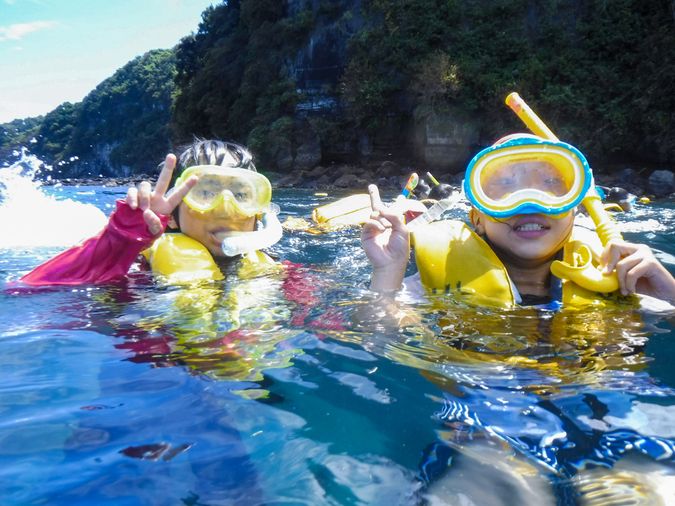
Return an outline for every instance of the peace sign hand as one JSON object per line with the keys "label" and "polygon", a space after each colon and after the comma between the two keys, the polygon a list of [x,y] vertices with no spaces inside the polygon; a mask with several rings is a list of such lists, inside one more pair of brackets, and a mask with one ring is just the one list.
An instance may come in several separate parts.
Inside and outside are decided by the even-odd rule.
{"label": "peace sign hand", "polygon": [[398,290],[403,279],[410,254],[410,235],[400,211],[386,208],[382,203],[379,195],[379,191],[376,185],[369,185],[368,190],[370,194],[372,212],[369,219],[363,225],[361,236],[362,246],[373,268],[371,279],[371,289],[378,291]]}
{"label": "peace sign hand", "polygon": [[143,212],[143,217],[149,232],[153,235],[157,235],[164,231],[158,214],[170,215],[199,179],[193,175],[167,195],[173,172],[176,165],[176,156],[170,153],[166,158],[153,192],[150,182],[143,181],[134,187],[130,187],[127,192],[126,203],[132,209],[140,208]]}

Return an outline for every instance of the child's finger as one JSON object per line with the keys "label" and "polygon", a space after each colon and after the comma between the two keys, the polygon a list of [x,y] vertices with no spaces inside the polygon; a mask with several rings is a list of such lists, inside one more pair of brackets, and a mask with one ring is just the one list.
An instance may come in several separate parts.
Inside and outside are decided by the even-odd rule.
{"label": "child's finger", "polygon": [[162,231],[162,224],[160,218],[150,209],[146,209],[143,214],[144,220],[146,224],[151,235],[159,235]]}
{"label": "child's finger", "polygon": [[165,195],[169,187],[174,169],[176,164],[176,156],[172,154],[168,154],[165,159],[165,161],[156,183],[155,192],[162,195]]}
{"label": "child's finger", "polygon": [[173,189],[172,193],[168,196],[167,201],[171,210],[171,211],[176,208],[187,194],[195,185],[198,181],[198,176],[190,176],[185,182],[178,186]]}
{"label": "child's finger", "polygon": [[620,285],[622,294],[626,295],[629,293],[633,293],[635,288],[635,283],[631,283],[632,279],[630,273],[634,268],[640,264],[641,260],[640,256],[634,253],[621,259],[616,265],[616,272]]}
{"label": "child's finger", "polygon": [[133,209],[137,209],[138,205],[138,191],[136,187],[130,187],[127,192],[126,202],[132,210]]}
{"label": "child's finger", "polygon": [[362,229],[362,237],[371,237],[385,231],[386,227],[381,223],[377,220],[370,219],[364,222]]}
{"label": "child's finger", "polygon": [[370,197],[371,207],[374,211],[378,211],[382,210],[383,206],[380,196],[378,187],[374,184],[368,185],[368,190]]}
{"label": "child's finger", "polygon": [[140,209],[145,210],[150,207],[150,202],[152,190],[151,184],[147,181],[143,181],[138,184],[138,205]]}
{"label": "child's finger", "polygon": [[610,273],[615,270],[617,263],[621,260],[622,256],[622,249],[618,243],[610,242],[603,251],[601,255],[601,264],[604,264],[604,273]]}
{"label": "child's finger", "polygon": [[386,225],[390,229],[401,232],[406,232],[407,230],[404,219],[403,214],[399,211],[395,209],[389,208],[384,207],[378,214],[378,219]]}
{"label": "child's finger", "polygon": [[625,286],[628,293],[637,293],[637,288],[639,280],[648,276],[650,267],[647,263],[643,262],[639,262],[627,271],[625,278]]}

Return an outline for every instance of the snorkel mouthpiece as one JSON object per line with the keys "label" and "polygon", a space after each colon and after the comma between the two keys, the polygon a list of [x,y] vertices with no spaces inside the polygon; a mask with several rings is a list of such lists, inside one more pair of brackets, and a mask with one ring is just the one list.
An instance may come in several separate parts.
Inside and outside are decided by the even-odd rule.
{"label": "snorkel mouthpiece", "polygon": [[282,238],[283,234],[282,226],[277,216],[280,211],[278,205],[271,203],[267,211],[263,214],[261,219],[258,224],[259,229],[252,232],[244,232],[227,237],[221,242],[221,248],[225,256],[232,257],[269,247],[275,244]]}

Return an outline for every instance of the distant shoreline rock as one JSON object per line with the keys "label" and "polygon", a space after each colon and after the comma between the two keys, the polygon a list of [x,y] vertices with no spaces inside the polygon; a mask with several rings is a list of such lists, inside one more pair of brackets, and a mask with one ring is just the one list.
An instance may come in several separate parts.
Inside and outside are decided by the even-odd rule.
{"label": "distant shoreline rock", "polygon": [[93,186],[116,187],[126,187],[134,185],[143,181],[149,181],[153,183],[157,180],[157,175],[138,174],[133,176],[125,177],[105,177],[101,176],[82,178],[70,178],[43,180],[40,181],[43,186],[53,186],[59,184],[69,186]]}
{"label": "distant shoreline rock", "polygon": [[[323,191],[353,189],[359,189],[365,192],[368,185],[374,183],[383,189],[399,189],[403,188],[410,174],[416,171],[421,178],[426,178],[426,170],[387,160],[366,165],[334,164],[327,166],[317,166],[309,170],[301,170],[288,174],[268,174],[275,187],[284,188],[303,188]],[[637,197],[662,198],[668,197],[675,198],[675,172],[668,170],[636,170],[629,167],[609,173],[594,171],[595,183],[600,186],[623,188]],[[437,171],[432,174],[438,181],[459,188],[464,177],[463,171],[457,173]]]}
{"label": "distant shoreline rock", "polygon": [[[363,165],[341,164],[319,165],[307,170],[297,170],[290,173],[265,172],[275,188],[292,188],[327,191],[336,190],[356,190],[365,192],[369,184],[375,183],[382,189],[402,189],[411,173],[416,171],[420,177],[426,177],[426,170],[388,160]],[[636,170],[629,167],[610,173],[595,172],[596,184],[608,187],[620,187],[639,197],[662,198],[675,198],[675,173],[671,170],[654,170],[647,174],[645,170]],[[41,181],[45,185],[61,184],[71,186],[79,186],[127,187],[143,181],[155,181],[158,175],[138,174],[127,177],[95,177],[56,179]],[[438,172],[432,174],[438,181],[459,188],[465,173],[444,173]]]}

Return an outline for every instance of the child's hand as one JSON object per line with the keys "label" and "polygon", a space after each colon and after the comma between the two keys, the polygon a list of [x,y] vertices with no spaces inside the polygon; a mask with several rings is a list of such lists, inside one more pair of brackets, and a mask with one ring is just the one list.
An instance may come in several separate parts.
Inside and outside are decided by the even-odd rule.
{"label": "child's hand", "polygon": [[157,214],[170,215],[197,181],[197,177],[193,176],[176,188],[170,195],[166,195],[176,163],[176,155],[170,154],[166,157],[164,166],[158,178],[154,191],[148,181],[143,181],[135,187],[130,187],[127,192],[126,203],[133,209],[140,208],[143,212],[143,216],[149,231],[153,236],[162,232],[162,224]]}
{"label": "child's hand", "polygon": [[410,254],[410,245],[409,232],[403,221],[401,213],[386,209],[381,202],[377,186],[369,185],[368,189],[370,194],[372,212],[370,218],[363,226],[361,236],[362,246],[373,267],[373,275],[370,287],[375,290],[387,290],[400,288]]}
{"label": "child's hand", "polygon": [[647,245],[637,244],[620,241],[611,241],[605,248],[601,256],[601,265],[605,265],[605,272],[616,270],[619,282],[621,293],[625,295],[633,293],[639,293],[656,297],[671,302],[675,301],[675,280],[665,267],[656,259],[652,251]]}

